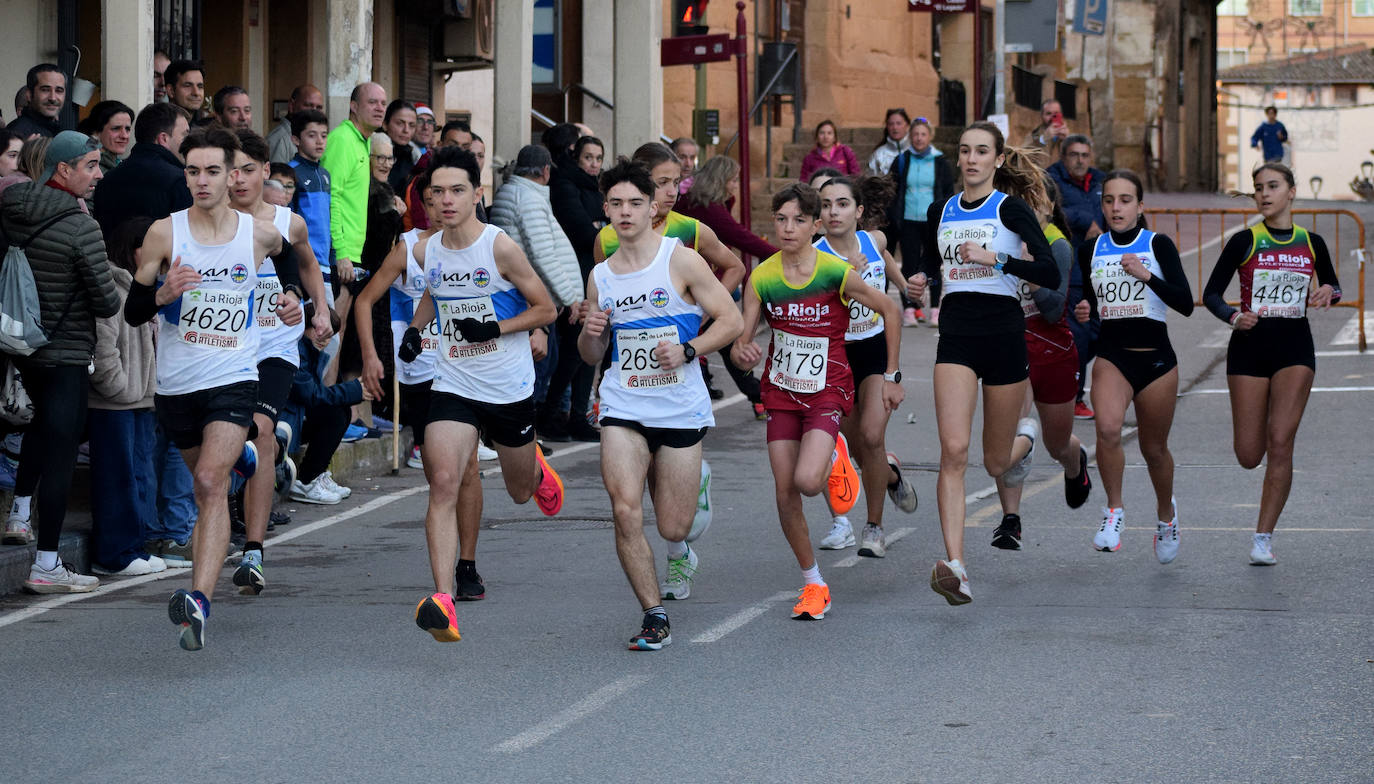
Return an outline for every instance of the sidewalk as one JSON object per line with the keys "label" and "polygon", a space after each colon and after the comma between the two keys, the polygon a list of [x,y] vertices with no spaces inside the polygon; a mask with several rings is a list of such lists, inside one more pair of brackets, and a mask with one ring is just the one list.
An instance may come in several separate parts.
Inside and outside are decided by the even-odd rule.
{"label": "sidewalk", "polygon": [[[84,465],[77,467],[73,480],[71,500],[59,548],[60,558],[83,573],[90,574],[89,540],[91,531],[89,468]],[[391,469],[391,439],[389,434],[380,438],[340,444],[330,466],[333,476],[342,484],[349,484]],[[34,557],[35,545],[0,545],[0,596],[21,591]],[[4,491],[0,496],[0,508],[7,514],[12,502],[12,491]],[[408,430],[401,433],[402,465],[410,442]]]}

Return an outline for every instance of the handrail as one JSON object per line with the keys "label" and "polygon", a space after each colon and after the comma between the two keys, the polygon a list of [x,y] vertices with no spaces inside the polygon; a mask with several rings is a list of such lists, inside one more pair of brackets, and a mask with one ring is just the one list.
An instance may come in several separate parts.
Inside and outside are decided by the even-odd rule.
{"label": "handrail", "polygon": [[[797,49],[793,48],[779,65],[776,71],[765,87],[760,92],[755,102],[751,108],[745,121],[753,117],[760,107],[762,103],[769,95],[771,90],[784,73],[787,66],[797,55]],[[738,139],[739,133],[737,130],[725,147],[722,153],[728,155],[731,148]]]}
{"label": "handrail", "polygon": [[530,113],[532,118],[538,121],[547,127],[551,128],[558,124],[557,122],[535,109],[531,108]]}
{"label": "handrail", "polygon": [[561,91],[564,97],[565,117],[568,112],[568,97],[570,93],[574,88],[579,90],[587,97],[613,111],[615,110],[614,103],[593,91],[585,85],[579,82],[573,82],[563,87]]}

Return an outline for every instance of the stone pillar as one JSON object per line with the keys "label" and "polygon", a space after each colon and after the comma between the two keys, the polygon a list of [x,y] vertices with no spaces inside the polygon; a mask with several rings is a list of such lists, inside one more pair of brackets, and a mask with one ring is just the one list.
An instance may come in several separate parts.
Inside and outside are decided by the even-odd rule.
{"label": "stone pillar", "polygon": [[326,111],[332,125],[337,125],[349,117],[349,98],[357,83],[372,80],[373,0],[328,0],[326,8],[327,47]]}
{"label": "stone pillar", "polygon": [[101,82],[100,99],[117,99],[138,110],[152,101],[152,84],[154,41],[154,0],[102,0]]}
{"label": "stone pillar", "polygon": [[[583,0],[582,9],[582,83],[601,96],[614,101],[614,69],[613,58],[605,55],[614,51],[613,29],[606,22],[614,17],[614,0]],[[583,122],[589,126],[608,144],[612,138],[614,113],[612,109],[579,93],[571,98],[581,103]]]}
{"label": "stone pillar", "polygon": [[660,63],[660,42],[662,35],[662,8],[659,2],[645,3],[641,0],[615,0],[614,27],[614,94],[612,98],[615,105],[613,138],[606,140],[611,146],[606,160],[613,160],[613,155],[629,155],[642,143],[660,140],[663,124],[663,75]]}
{"label": "stone pillar", "polygon": [[505,163],[514,161],[521,147],[530,142],[532,95],[533,17],[533,0],[496,0],[494,26],[493,79],[494,111],[493,138],[488,147],[495,168],[496,158]]}

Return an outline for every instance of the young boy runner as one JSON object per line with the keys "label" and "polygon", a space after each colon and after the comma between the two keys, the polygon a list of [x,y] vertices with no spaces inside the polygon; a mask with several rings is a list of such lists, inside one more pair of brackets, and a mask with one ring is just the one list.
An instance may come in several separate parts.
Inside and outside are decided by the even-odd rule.
{"label": "young boy runner", "polygon": [[[161,312],[157,360],[158,394],[155,402],[160,423],[181,452],[195,478],[195,494],[200,513],[193,535],[192,591],[176,590],[169,603],[169,618],[182,628],[180,645],[190,651],[203,647],[211,600],[229,540],[228,490],[231,468],[242,453],[257,400],[257,357],[259,334],[253,316],[257,266],[270,256],[285,287],[300,287],[294,250],[273,224],[230,209],[228,187],[238,176],[233,166],[239,143],[233,133],[215,126],[190,134],[180,149],[194,205],[151,225],[124,312],[130,324],[143,324]],[[301,322],[302,314],[294,294],[288,291],[280,300],[276,316],[290,326]]]}
{"label": "young boy runner", "polygon": [[412,252],[425,271],[428,287],[402,340],[399,358],[411,362],[422,352],[421,326],[440,318],[439,359],[431,397],[424,460],[430,487],[426,532],[436,593],[418,603],[415,613],[416,624],[439,641],[461,640],[452,598],[458,547],[456,508],[462,469],[471,461],[480,434],[492,440],[498,453],[508,494],[518,504],[534,498],[543,513],[554,516],[562,506],[563,490],[560,478],[544,460],[534,440],[533,363],[527,332],[553,321],[556,314],[552,300],[520,248],[498,228],[477,221],[475,207],[482,197],[480,170],[471,152],[448,146],[436,152],[429,170],[429,188],[442,230],[416,243]]}
{"label": "young boy runner", "polygon": [[[299,363],[297,344],[304,332],[305,324],[288,325],[276,317],[276,304],[286,292],[270,258],[260,263],[254,295],[255,326],[260,330],[258,357],[258,390],[254,418],[257,434],[252,441],[260,457],[273,462],[285,456],[277,456],[276,425],[290,393],[294,375]],[[286,208],[265,203],[262,198],[266,179],[270,173],[268,165],[269,148],[264,138],[249,130],[237,131],[241,149],[235,153],[236,177],[230,188],[230,203],[234,210],[273,224],[296,251],[300,278],[315,303],[326,303],[324,282],[312,250],[304,220]],[[246,536],[241,562],[232,579],[241,594],[258,595],[265,586],[262,561],[262,543],[266,535],[274,492],[274,471],[261,470],[247,480],[244,503]],[[314,310],[313,326],[318,337],[332,335],[328,308],[321,307]],[[289,429],[285,440],[290,441]]]}
{"label": "young boy runner", "polygon": [[[594,268],[587,284],[588,307],[578,347],[584,362],[598,363],[610,347],[612,362],[600,384],[601,472],[612,503],[618,557],[644,613],[641,631],[629,641],[631,650],[658,650],[671,641],[669,621],[659,599],[652,551],[643,533],[642,495],[652,471],[652,495],[659,534],[671,544],[669,556],[697,561],[684,541],[692,529],[701,472],[701,441],[714,421],[711,404],[696,356],[723,348],[739,334],[741,321],[732,299],[697,253],[652,230],[654,184],[646,166],[623,162],[600,175],[600,184],[619,243],[618,250]],[[704,333],[700,329],[705,317],[712,323]]]}
{"label": "young boy runner", "polygon": [[[792,608],[792,618],[820,620],[831,607],[831,596],[814,557],[802,505],[802,495],[815,496],[826,488],[835,458],[836,437],[843,417],[849,413],[854,403],[854,382],[845,352],[845,337],[850,321],[849,303],[856,302],[878,313],[889,324],[900,323],[901,307],[879,290],[867,285],[849,262],[811,246],[811,237],[818,227],[821,208],[820,196],[809,186],[798,184],[786,187],[772,198],[779,253],[756,267],[744,294],[743,332],[731,349],[737,366],[750,369],[765,355],[752,339],[761,316],[773,330],[760,387],[768,414],[767,439],[780,523],[802,571],[804,583],[799,602]],[[904,397],[899,370],[901,329],[885,329],[887,356],[881,393],[884,408],[895,410]]]}

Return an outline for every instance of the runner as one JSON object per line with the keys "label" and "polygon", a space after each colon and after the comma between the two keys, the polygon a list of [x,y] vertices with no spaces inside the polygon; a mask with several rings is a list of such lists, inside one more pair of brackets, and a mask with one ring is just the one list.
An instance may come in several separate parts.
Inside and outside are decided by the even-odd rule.
{"label": "runner", "polygon": [[1095,310],[1103,320],[1091,388],[1096,430],[1096,458],[1108,503],[1093,548],[1110,553],[1120,549],[1124,516],[1121,491],[1124,466],[1121,432],[1126,408],[1134,402],[1140,446],[1155,490],[1158,520],[1153,548],[1161,565],[1172,562],[1180,548],[1177,506],[1173,494],[1174,462],[1167,443],[1177,401],[1178,363],[1167,333],[1166,312],[1171,308],[1188,317],[1195,303],[1174,242],[1145,228],[1142,197],[1144,189],[1137,175],[1127,170],[1116,170],[1104,178],[1102,204],[1110,232],[1080,246],[1077,260],[1085,282],[1085,300],[1077,306],[1075,316],[1083,323]]}
{"label": "runner", "polygon": [[[286,456],[278,444],[277,421],[287,401],[299,361],[297,344],[304,333],[305,323],[288,325],[276,317],[276,307],[285,290],[270,258],[259,263],[254,298],[255,324],[259,331],[257,404],[254,415],[257,436],[252,440],[258,455],[279,464]],[[315,302],[326,302],[323,278],[311,248],[305,221],[285,207],[270,205],[262,200],[264,184],[270,173],[268,165],[269,146],[264,138],[249,130],[237,131],[241,149],[235,153],[235,175],[230,187],[230,204],[237,211],[272,224],[296,251],[300,277]],[[255,472],[247,481],[244,501],[246,536],[241,561],[232,578],[241,594],[257,595],[265,588],[262,543],[266,535],[274,494],[275,472],[264,470]],[[316,308],[313,325],[320,336],[332,335],[328,308]],[[283,424],[285,442],[292,440],[289,426]]]}
{"label": "runner", "polygon": [[[429,189],[429,176],[425,173],[416,178],[417,192],[423,200],[431,228],[408,230],[358,296],[354,315],[363,362],[361,380],[376,399],[383,399],[385,368],[377,354],[372,331],[372,306],[390,286],[392,336],[398,353],[405,333],[414,317],[415,303],[422,298],[428,284],[423,266],[414,257],[414,246],[438,231],[440,224]],[[438,319],[428,323],[422,335],[422,351],[410,362],[395,358],[394,371],[400,375],[400,400],[393,403],[402,416],[398,423],[411,425],[414,443],[410,450],[407,465],[425,470],[427,480],[432,479],[422,456],[439,344]],[[468,462],[458,490],[456,520],[459,544],[459,552],[455,575],[455,599],[461,601],[482,600],[485,596],[484,582],[476,570],[476,545],[484,501],[480,478],[478,457],[476,452]]]}
{"label": "runner", "polygon": [[[964,479],[980,380],[983,394],[982,461],[990,477],[1003,476],[1010,485],[1019,485],[1028,473],[1039,432],[1035,419],[1018,417],[1027,392],[1029,375],[1023,313],[1018,300],[1021,279],[1053,289],[1059,285],[1059,274],[1032,208],[1011,193],[1023,190],[1039,172],[1013,168],[1005,158],[1003,133],[992,123],[976,122],[964,130],[959,141],[958,165],[963,175],[963,191],[930,207],[928,221],[939,228],[929,236],[927,251],[941,259],[943,287],[933,387],[941,455],[936,498],[948,560],[937,560],[931,576],[930,586],[953,606],[972,601],[963,555],[965,504]],[[908,298],[923,296],[927,281],[923,272],[908,279]],[[1031,259],[1021,259],[1023,241]]]}
{"label": "runner", "polygon": [[[885,433],[891,412],[883,403],[884,381],[899,381],[884,375],[888,362],[884,320],[877,312],[859,302],[851,300],[844,348],[857,390],[853,414],[843,421],[836,449],[848,453],[847,439],[857,444],[867,506],[867,522],[862,531],[858,556],[884,558],[886,541],[882,525],[884,488],[895,505],[907,514],[916,511],[918,500],[913,487],[901,474],[899,458],[885,449]],[[871,180],[839,177],[825,181],[820,189],[823,237],[814,243],[817,249],[848,261],[865,285],[885,294],[888,280],[903,289],[905,282],[887,250],[886,236],[880,231],[858,231],[858,225],[873,198]],[[833,526],[819,548],[837,550],[856,544],[849,518],[832,508]],[[872,204],[880,215],[884,210],[883,204]]]}
{"label": "runner", "polygon": [[[1092,487],[1086,452],[1073,430],[1074,406],[1078,384],[1078,361],[1076,349],[1066,318],[1067,289],[1073,264],[1073,248],[1067,237],[1067,220],[1060,205],[1058,188],[1049,177],[1042,177],[1027,190],[1016,194],[1032,207],[1040,223],[1060,275],[1059,287],[1051,289],[1023,281],[1019,288],[1020,301],[1025,317],[1025,336],[1029,365],[1030,393],[1023,403],[1021,415],[1028,417],[1032,400],[1039,415],[1046,451],[1064,468],[1065,498],[1070,509],[1077,509],[1085,503]],[[999,477],[996,483],[1004,515],[992,538],[991,546],[1011,550],[1021,550],[1022,530],[1019,509],[1022,492],[1021,486],[1010,486]],[[1035,162],[1017,160],[1025,153],[1014,148],[1006,152],[1012,169],[1035,167]]]}
{"label": "runner", "polygon": [[240,144],[233,133],[213,125],[188,135],[180,150],[194,205],[151,225],[125,308],[125,320],[137,326],[161,313],[157,358],[158,393],[155,401],[160,424],[180,450],[194,477],[199,518],[193,532],[192,591],[176,590],[169,603],[169,618],[182,628],[179,645],[188,651],[202,648],[214,590],[229,542],[228,492],[231,468],[244,450],[257,400],[257,356],[260,332],[253,317],[257,265],[270,256],[284,288],[275,316],[289,326],[300,323],[302,315],[294,290],[300,285],[295,252],[274,224],[231,210],[228,198],[229,183],[239,177],[233,163]]}
{"label": "runner", "polygon": [[[754,269],[744,296],[744,330],[732,347],[732,357],[741,368],[751,369],[764,355],[753,338],[761,316],[773,330],[760,388],[768,414],[767,439],[780,523],[803,574],[804,585],[792,618],[821,620],[831,607],[831,595],[814,557],[802,505],[802,496],[815,496],[827,488],[836,460],[836,440],[842,419],[854,404],[854,381],[844,350],[851,301],[875,311],[888,323],[900,323],[900,305],[866,283],[847,261],[810,246],[812,233],[819,227],[821,197],[808,185],[796,184],[783,188],[772,200],[779,252]],[[904,395],[899,368],[901,329],[884,330],[886,349],[881,405],[890,412],[900,405]]]}
{"label": "runner", "polygon": [[[1324,239],[1293,224],[1292,205],[1297,193],[1292,172],[1282,164],[1266,163],[1253,173],[1255,203],[1264,222],[1233,236],[1226,245],[1204,289],[1203,301],[1212,313],[1234,328],[1227,353],[1227,378],[1232,410],[1235,454],[1242,467],[1253,470],[1268,456],[1256,529],[1249,560],[1254,565],[1275,565],[1271,538],[1291,490],[1294,441],[1315,375],[1315,352],[1306,312],[1309,307],[1326,308],[1340,301],[1341,291]],[[1235,273],[1240,272],[1241,310],[1227,306],[1223,295]]]}
{"label": "runner", "polygon": [[[442,231],[416,242],[411,252],[424,271],[428,287],[401,342],[400,359],[409,363],[422,352],[421,328],[439,318],[439,351],[426,431],[424,461],[430,492],[425,531],[436,592],[416,605],[415,623],[441,642],[461,640],[453,604],[454,580],[458,550],[456,518],[461,472],[470,462],[482,434],[495,444],[508,494],[520,505],[534,498],[544,515],[554,515],[562,508],[562,481],[544,459],[534,440],[533,364],[527,332],[555,320],[553,302],[519,247],[499,229],[476,220],[476,206],[481,200],[480,172],[473,154],[456,147],[445,147],[435,153],[429,169],[429,189]],[[377,385],[376,371],[367,383]]]}
{"label": "runner", "polygon": [[[606,211],[617,234],[618,250],[593,268],[587,284],[587,312],[578,345],[583,360],[594,365],[610,350],[613,361],[600,383],[601,473],[612,504],[618,557],[644,613],[642,628],[629,642],[630,650],[657,650],[671,642],[670,625],[656,588],[652,551],[644,535],[642,496],[647,482],[651,487],[658,532],[669,544],[670,579],[675,564],[688,585],[699,560],[684,540],[691,532],[702,466],[701,441],[715,420],[696,354],[718,350],[739,335],[740,317],[731,297],[695,252],[651,229],[655,185],[646,166],[625,161],[601,174],[599,182],[606,199]],[[701,331],[704,316],[711,326]]]}

